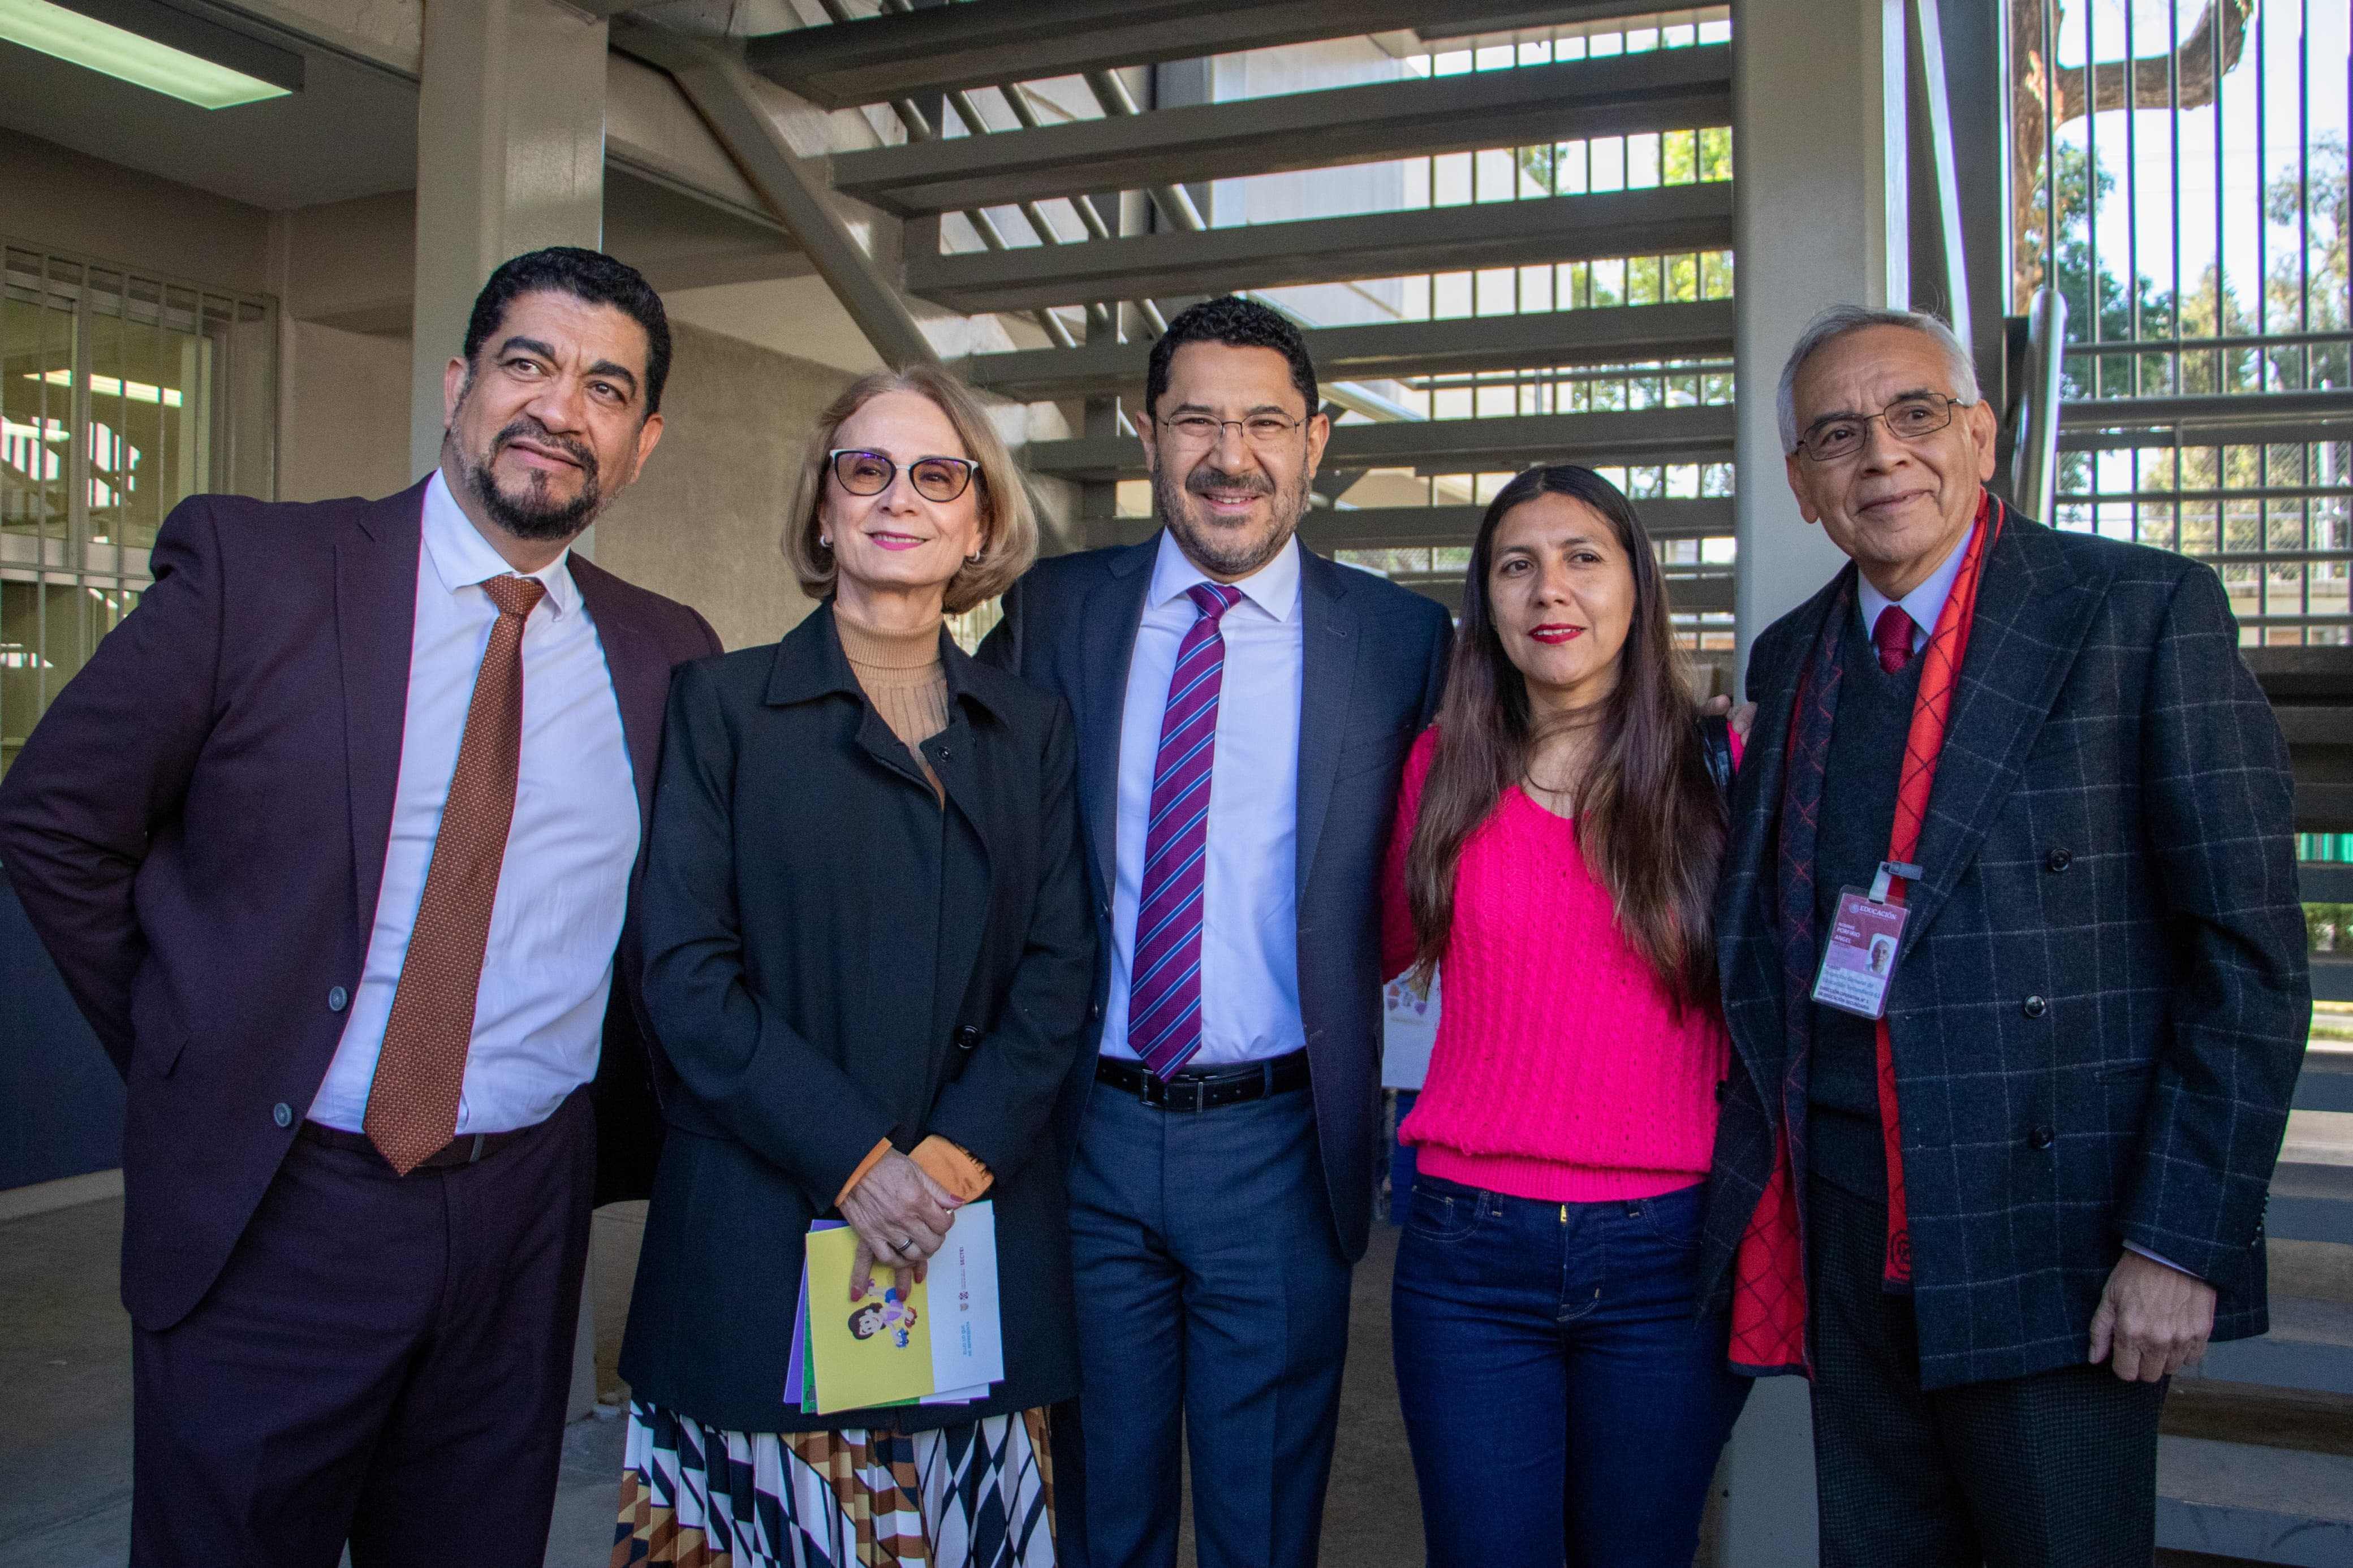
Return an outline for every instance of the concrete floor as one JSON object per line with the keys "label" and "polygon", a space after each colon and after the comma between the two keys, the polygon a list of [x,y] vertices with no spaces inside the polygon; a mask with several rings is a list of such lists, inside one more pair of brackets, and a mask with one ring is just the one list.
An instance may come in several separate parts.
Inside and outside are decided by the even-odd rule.
{"label": "concrete floor", "polygon": [[[0,1568],[112,1568],[125,1560],[129,1528],[131,1452],[129,1324],[118,1298],[121,1204],[113,1198],[0,1222],[0,1387],[9,1390],[9,1420],[0,1423],[0,1470],[10,1481],[0,1500]],[[1342,1436],[1324,1532],[1324,1561],[1340,1565],[1419,1562],[1419,1518],[1388,1354],[1388,1292],[1398,1233],[1377,1225],[1373,1252],[1357,1273],[1351,1306],[1352,1352],[1343,1393]],[[601,1414],[570,1426],[548,1557],[548,1568],[604,1568],[611,1548],[625,1421]],[[588,1282],[596,1315],[599,1386],[610,1403],[626,1398],[613,1371],[642,1221],[637,1205],[617,1205],[598,1214]],[[1191,1566],[1189,1540],[1181,1556]]]}
{"label": "concrete floor", "polygon": [[[9,1391],[9,1419],[0,1423],[0,1471],[10,1482],[0,1500],[0,1568],[110,1568],[123,1562],[128,1541],[131,1426],[127,1320],[117,1299],[121,1202],[111,1198],[0,1221],[0,1387]],[[1376,1224],[1372,1251],[1356,1275],[1339,1446],[1323,1535],[1324,1562],[1347,1568],[1420,1562],[1419,1507],[1390,1366],[1388,1298],[1398,1232]],[[603,1568],[610,1552],[624,1426],[617,1405],[627,1397],[613,1371],[642,1223],[641,1208],[620,1205],[598,1214],[588,1282],[595,1311],[603,1411],[569,1427],[547,1564],[552,1568]],[[2352,1401],[2282,1395],[2253,1407],[2221,1390],[2181,1386],[2168,1407],[2168,1430],[2343,1452],[2353,1444]],[[2348,1249],[2288,1246],[2274,1248],[2274,1289],[2353,1299]],[[2230,1560],[2159,1552],[2159,1563],[2225,1568]],[[1712,1562],[1712,1528],[1704,1534],[1700,1563]],[[1180,1568],[1193,1568],[1189,1539],[1180,1552]]]}

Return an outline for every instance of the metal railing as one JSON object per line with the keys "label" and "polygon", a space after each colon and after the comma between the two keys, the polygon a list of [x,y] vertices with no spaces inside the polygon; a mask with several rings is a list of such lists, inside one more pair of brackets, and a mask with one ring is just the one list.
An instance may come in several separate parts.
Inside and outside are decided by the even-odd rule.
{"label": "metal railing", "polygon": [[2029,313],[2028,344],[2010,493],[2014,503],[2038,521],[2052,520],[2057,473],[2064,356],[2063,348],[2067,314],[2066,299],[2053,289],[2038,289]]}
{"label": "metal railing", "polygon": [[192,492],[228,489],[268,498],[274,490],[276,321],[274,304],[96,260],[10,244],[0,247],[0,767],[4,769],[47,703],[149,584],[148,549],[171,505]]}

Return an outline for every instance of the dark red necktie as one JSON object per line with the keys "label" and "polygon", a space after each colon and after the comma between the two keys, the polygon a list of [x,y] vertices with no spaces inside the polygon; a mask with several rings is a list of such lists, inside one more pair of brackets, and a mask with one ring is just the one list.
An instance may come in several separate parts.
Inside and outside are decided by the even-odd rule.
{"label": "dark red necktie", "polygon": [[1873,641],[1883,671],[1890,675],[1901,673],[1908,665],[1913,656],[1913,635],[1916,626],[1899,605],[1890,604],[1879,615],[1873,628]]}

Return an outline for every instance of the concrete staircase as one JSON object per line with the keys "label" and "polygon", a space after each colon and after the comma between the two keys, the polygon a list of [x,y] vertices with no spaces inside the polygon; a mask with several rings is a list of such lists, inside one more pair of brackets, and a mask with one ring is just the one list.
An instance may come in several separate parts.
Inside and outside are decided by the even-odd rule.
{"label": "concrete staircase", "polygon": [[[2263,1338],[2212,1346],[2201,1365],[2176,1380],[2159,1451],[2158,1542],[2168,1552],[2302,1568],[2353,1568],[2353,1043],[2328,1040],[2325,1031],[2308,1046],[2264,1222],[2272,1254],[2272,1331]],[[2244,650],[2283,723],[2296,779],[2296,826],[2301,832],[2335,833],[2353,828],[2353,652],[2317,647]],[[2308,864],[2300,868],[2302,897],[2308,901],[2353,902],[2353,865]],[[2353,1002],[2353,960],[2321,954],[2314,962],[2314,994],[2322,1004]]]}
{"label": "concrete staircase", "polygon": [[2212,1346],[2201,1365],[2178,1380],[2160,1447],[2158,1536],[2161,1547],[2252,1562],[2317,1568],[2353,1568],[2353,1113],[2336,1109],[2353,1082],[2353,1048],[2311,1047],[2265,1224],[2274,1249],[2270,1332],[2262,1338]]}

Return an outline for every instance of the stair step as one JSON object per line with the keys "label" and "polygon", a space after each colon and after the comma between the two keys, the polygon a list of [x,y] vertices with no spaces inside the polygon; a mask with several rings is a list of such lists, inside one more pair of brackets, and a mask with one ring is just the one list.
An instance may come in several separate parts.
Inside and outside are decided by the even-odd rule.
{"label": "stair step", "polygon": [[2275,1296],[2270,1302],[2271,1331],[2263,1337],[2211,1345],[2201,1365],[2182,1375],[2214,1382],[2247,1384],[2353,1395],[2353,1303]]}
{"label": "stair step", "polygon": [[2353,1563],[2353,1457],[2308,1453],[2220,1440],[2168,1436],[2159,1440],[2157,1538],[2159,1546],[2302,1568],[2345,1568]]}
{"label": "stair step", "polygon": [[2353,957],[2337,954],[2314,955],[2310,963],[2312,989],[2315,1000],[2327,1002],[2353,1002]]}
{"label": "stair step", "polygon": [[2301,1160],[2283,1160],[2274,1173],[2265,1220],[2265,1233],[2274,1239],[2353,1244],[2353,1166]]}
{"label": "stair step", "polygon": [[[2308,1044],[2294,1101],[2295,1110],[2353,1113],[2353,1046],[2316,1042]],[[2317,961],[2314,966],[2316,973],[2321,966]]]}

